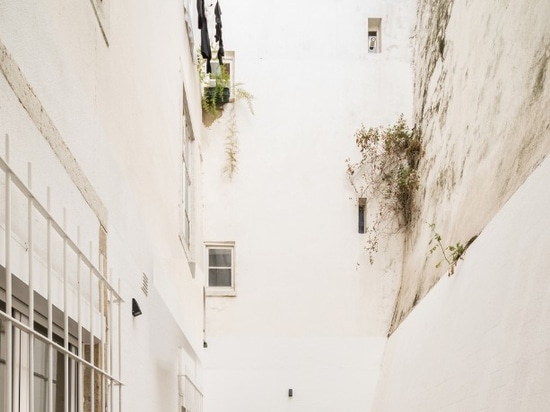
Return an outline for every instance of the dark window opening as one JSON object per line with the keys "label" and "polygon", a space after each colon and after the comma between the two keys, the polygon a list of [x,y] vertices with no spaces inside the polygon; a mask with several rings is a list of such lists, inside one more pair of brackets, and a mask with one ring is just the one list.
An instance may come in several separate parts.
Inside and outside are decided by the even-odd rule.
{"label": "dark window opening", "polygon": [[366,203],[366,199],[364,198],[360,198],[358,204],[358,233],[362,233],[361,234],[365,233],[365,223]]}

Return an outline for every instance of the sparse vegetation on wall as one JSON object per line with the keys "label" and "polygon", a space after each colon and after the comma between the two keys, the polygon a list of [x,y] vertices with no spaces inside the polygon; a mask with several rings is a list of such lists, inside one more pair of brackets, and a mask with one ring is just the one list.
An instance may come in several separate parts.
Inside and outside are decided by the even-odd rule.
{"label": "sparse vegetation on wall", "polygon": [[236,84],[234,88],[234,94],[235,96],[234,101],[231,105],[229,119],[227,127],[227,133],[225,139],[225,147],[227,159],[226,167],[224,167],[224,171],[230,179],[237,170],[237,157],[239,148],[238,139],[238,127],[237,116],[235,106],[238,102],[245,102],[250,113],[254,115],[253,102],[254,96],[243,88],[242,88],[241,84]]}
{"label": "sparse vegetation on wall", "polygon": [[218,111],[223,107],[223,105],[229,102],[230,92],[230,82],[229,75],[223,66],[220,66],[220,73],[211,73],[209,76],[210,81],[209,85],[205,85],[203,89],[202,104],[202,109],[216,117],[218,115]]}
{"label": "sparse vegetation on wall", "polygon": [[198,52],[198,69],[199,77],[203,90],[202,100],[203,118],[203,122],[206,126],[210,126],[213,122],[221,117],[225,106],[229,104],[229,118],[227,124],[227,132],[225,138],[225,150],[227,158],[227,163],[223,170],[228,175],[230,179],[237,170],[239,145],[238,142],[238,125],[235,104],[241,102],[245,102],[251,114],[254,114],[253,103],[254,96],[249,92],[243,88],[241,83],[231,85],[230,77],[223,64],[219,66],[220,70],[218,73],[211,73],[207,74],[204,69],[204,61]]}
{"label": "sparse vegetation on wall", "polygon": [[[443,259],[442,265],[448,264],[438,249],[430,255],[428,243],[435,235],[426,222],[434,222],[442,239],[442,247],[452,265],[452,254],[458,250],[456,240],[464,241],[482,230],[550,151],[549,129],[550,119],[548,108],[550,103],[549,72],[548,3],[540,0],[529,4],[529,11],[523,3],[509,2],[491,4],[445,0],[420,0],[417,4],[417,22],[414,34],[414,125],[422,136],[424,153],[418,169],[419,187],[415,201],[415,215],[405,237],[402,281],[398,295],[390,332],[394,331],[413,308],[437,282],[445,272],[435,267],[438,260]],[[484,38],[483,45],[477,44],[473,39]],[[521,59],[515,55],[515,50],[522,50]],[[528,43],[517,42],[522,38],[530,38]],[[450,243],[455,250],[448,249]]]}
{"label": "sparse vegetation on wall", "polygon": [[436,230],[435,224],[433,223],[429,225],[433,235],[428,244],[433,245],[430,250],[430,254],[434,253],[438,249],[443,257],[434,267],[439,268],[444,260],[448,265],[448,276],[453,275],[456,266],[459,260],[462,259],[467,248],[474,242],[478,235],[471,237],[466,244],[459,242],[446,246],[443,245],[442,237]]}
{"label": "sparse vegetation on wall", "polygon": [[366,128],[362,126],[355,134],[355,140],[361,156],[360,160],[354,163],[347,159],[347,174],[349,181],[355,192],[357,198],[366,198],[366,203],[375,209],[366,214],[365,231],[367,235],[366,248],[369,253],[371,264],[378,247],[378,239],[381,234],[405,228],[411,222],[413,211],[413,203],[414,193],[418,187],[417,167],[422,152],[420,137],[408,127],[402,114],[394,125],[386,127]]}
{"label": "sparse vegetation on wall", "polygon": [[465,247],[462,243],[458,242],[454,245],[443,246],[441,235],[435,231],[435,224],[431,223],[430,227],[432,230],[433,236],[430,241],[430,245],[434,244],[430,250],[430,254],[434,253],[438,249],[443,257],[443,259],[438,262],[435,267],[439,268],[444,261],[446,261],[448,265],[448,275],[451,276],[454,272],[455,267],[459,259],[461,259],[465,251]]}

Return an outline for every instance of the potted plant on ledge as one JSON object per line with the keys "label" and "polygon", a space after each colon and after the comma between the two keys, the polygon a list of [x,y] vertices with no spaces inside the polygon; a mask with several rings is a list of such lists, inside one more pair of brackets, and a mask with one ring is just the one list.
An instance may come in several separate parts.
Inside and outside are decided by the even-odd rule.
{"label": "potted plant on ledge", "polygon": [[205,111],[217,116],[218,110],[222,108],[225,104],[229,103],[231,97],[230,82],[230,76],[224,65],[216,65],[214,70],[206,76],[205,83],[203,90],[202,106]]}

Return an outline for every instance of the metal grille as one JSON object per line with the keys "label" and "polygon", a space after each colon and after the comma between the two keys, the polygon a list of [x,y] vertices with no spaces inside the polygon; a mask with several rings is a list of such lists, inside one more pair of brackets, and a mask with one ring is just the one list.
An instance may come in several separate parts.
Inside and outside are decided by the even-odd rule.
{"label": "metal grille", "polygon": [[[0,157],[0,168],[3,173],[3,218],[0,222],[0,231],[4,232],[4,246],[0,253],[0,377],[1,411],[54,412],[88,411],[93,412],[116,411],[121,409],[120,352],[121,299],[118,291],[107,278],[102,266],[104,262],[99,251],[93,254],[91,244],[87,253],[80,245],[80,229],[75,237],[68,234],[65,210],[62,221],[55,220],[50,211],[50,190],[44,205],[33,194],[31,165],[29,164],[26,184],[10,166],[9,138],[6,134],[5,157]],[[34,402],[42,396],[45,402]]]}

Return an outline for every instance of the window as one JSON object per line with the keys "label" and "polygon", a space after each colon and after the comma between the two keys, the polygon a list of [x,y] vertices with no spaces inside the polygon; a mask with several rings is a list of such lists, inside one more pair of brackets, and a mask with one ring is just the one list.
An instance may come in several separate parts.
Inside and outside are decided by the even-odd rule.
{"label": "window", "polygon": [[363,234],[365,233],[365,223],[366,203],[366,199],[364,198],[359,198],[358,201],[358,233]]}
{"label": "window", "polygon": [[[230,102],[234,101],[234,97],[235,74],[234,65],[235,55],[233,51],[225,51],[223,59],[223,67],[224,71],[227,76],[227,87],[229,92],[229,96],[228,101]],[[222,75],[222,70],[218,60],[214,59],[211,62],[211,74],[208,75],[207,84],[208,86],[215,87],[216,85],[216,78],[220,78]]]}
{"label": "window", "polygon": [[196,383],[191,379],[189,375],[185,374],[178,375],[179,397],[179,403],[181,412],[203,412],[203,394],[199,389]]}
{"label": "window", "polygon": [[[56,321],[49,321],[43,310],[47,304],[46,300],[35,293],[34,303],[39,310],[35,310],[32,316],[27,304],[17,298],[28,295],[28,289],[17,277],[12,276],[15,293],[12,302],[11,316],[8,316],[6,301],[0,299],[0,398],[11,406],[8,410],[18,412],[28,411],[33,403],[35,412],[88,412],[93,402],[95,412],[104,412],[108,410],[119,410],[114,402],[117,389],[121,383],[113,381],[110,375],[111,365],[106,364],[110,345],[100,330],[90,335],[90,331],[82,326],[85,322],[80,322],[81,328],[73,318],[63,325],[64,313],[56,307],[50,314]],[[96,320],[113,323],[106,313]],[[96,369],[92,371],[88,364],[93,364]],[[5,290],[1,289],[0,294],[4,298]],[[4,277],[1,283],[5,284]]]}
{"label": "window", "polygon": [[368,53],[381,53],[381,18],[368,18]]}
{"label": "window", "polygon": [[209,294],[225,294],[234,295],[234,244],[230,243],[221,243],[219,244],[208,244],[206,248],[207,256],[206,255],[208,269],[207,274],[208,278],[207,281]]}
{"label": "window", "polygon": [[182,189],[182,230],[183,240],[188,248],[190,247],[191,229],[191,185],[190,162],[190,144],[187,131],[187,121],[184,120],[184,131],[182,157],[182,180],[183,184]]}
{"label": "window", "polygon": [[185,90],[183,90],[183,102],[181,152],[181,187],[180,210],[180,239],[189,260],[190,259],[191,245],[193,226],[192,228],[193,210],[193,171],[193,144],[194,138],[191,125],[187,103]]}
{"label": "window", "polygon": [[[31,334],[12,325],[11,363],[13,372],[11,376],[12,411],[26,411],[30,409],[30,403],[34,402],[34,412],[46,412],[48,408],[48,395],[51,385],[52,397],[52,412],[63,412],[66,403],[69,412],[78,411],[77,400],[77,362],[61,351],[50,346],[47,342],[47,328],[35,323],[34,331],[38,333]],[[5,331],[7,322],[0,319],[0,378],[2,399],[4,399],[5,388],[6,384],[5,366],[7,362]],[[12,318],[25,324],[29,322],[28,317],[14,309]],[[31,366],[30,349],[32,345],[32,371],[33,397],[24,395],[30,393],[31,377],[29,373]],[[52,340],[60,347],[64,347],[64,339],[55,333]],[[71,353],[77,354],[76,346],[69,344],[68,348]],[[52,357],[51,376],[50,380],[50,369],[48,359]],[[44,340],[36,338],[39,334]]]}

